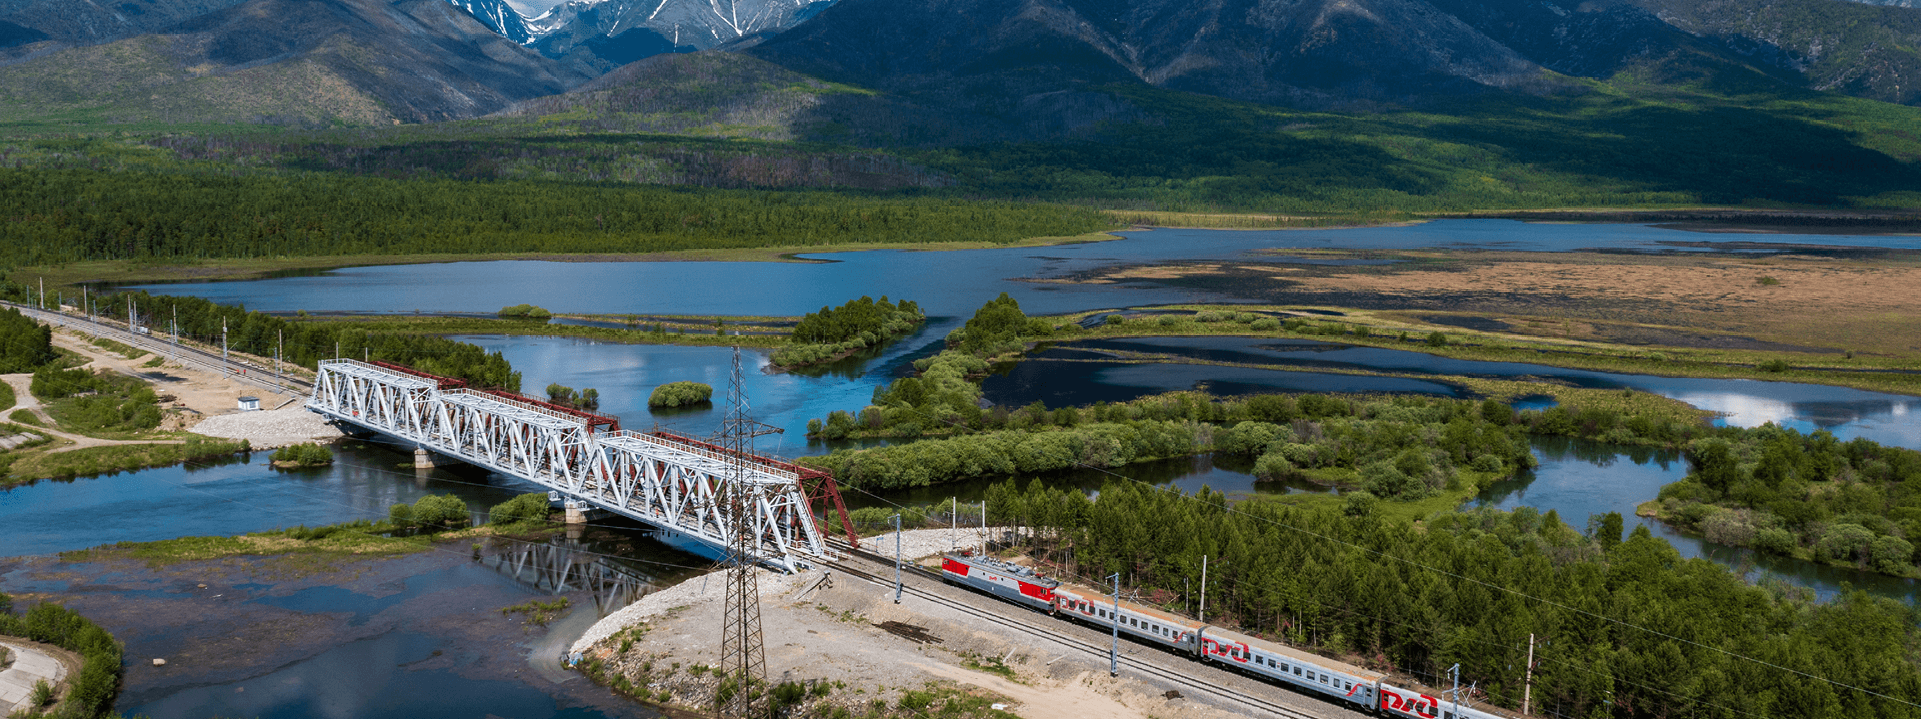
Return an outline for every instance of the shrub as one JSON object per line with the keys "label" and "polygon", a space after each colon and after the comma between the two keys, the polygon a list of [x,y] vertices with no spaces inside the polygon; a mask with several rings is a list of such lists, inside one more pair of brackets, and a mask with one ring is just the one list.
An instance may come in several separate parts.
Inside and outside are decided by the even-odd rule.
{"label": "shrub", "polygon": [[549,499],[547,493],[530,493],[520,495],[492,507],[489,512],[489,522],[496,525],[503,525],[526,521],[539,521],[547,519],[550,509]]}
{"label": "shrub", "polygon": [[499,311],[498,316],[505,319],[516,319],[545,321],[552,318],[552,313],[545,309],[528,304],[519,304],[511,306],[504,307]]}
{"label": "shrub", "polygon": [[1271,317],[1255,320],[1250,325],[1250,329],[1258,331],[1275,331],[1280,329],[1281,325],[1279,320]]}
{"label": "shrub", "polygon": [[397,527],[406,528],[414,526],[415,522],[413,506],[403,503],[397,503],[390,506],[389,521]]}
{"label": "shrub", "polygon": [[1283,432],[1287,432],[1287,438],[1292,439],[1292,433],[1277,425],[1265,422],[1244,421],[1216,434],[1215,447],[1219,451],[1235,454],[1261,454]]}
{"label": "shrub", "polygon": [[41,602],[19,616],[0,611],[0,634],[16,636],[60,647],[80,654],[84,661],[80,673],[68,677],[69,689],[61,716],[90,717],[107,715],[118,692],[123,655],[121,647],[108,632],[79,614],[59,604]]}
{"label": "shrub", "polygon": [[1171,327],[1180,324],[1183,318],[1176,315],[1162,315],[1157,320],[1158,324],[1164,327]]}
{"label": "shrub", "polygon": [[1762,361],[1756,365],[1756,369],[1763,372],[1776,373],[1783,372],[1792,368],[1785,360],[1777,359]]}
{"label": "shrub", "polygon": [[1785,529],[1775,528],[1765,528],[1755,532],[1751,545],[1756,550],[1765,553],[1780,555],[1791,555],[1796,547],[1797,543],[1793,534]]}
{"label": "shrub", "polygon": [[83,392],[96,391],[101,388],[101,383],[93,373],[81,369],[65,370],[55,367],[45,367],[33,373],[30,385],[30,392],[40,399],[51,400],[63,398]]}
{"label": "shrub", "polygon": [[1837,523],[1829,526],[1816,543],[1815,550],[1819,557],[1835,561],[1857,561],[1865,558],[1870,554],[1876,538],[1872,531],[1858,524]]}
{"label": "shrub", "polygon": [[1104,318],[1104,323],[1108,325],[1115,326],[1122,325],[1126,320],[1121,314],[1109,314]]}
{"label": "shrub", "polygon": [[298,467],[314,467],[330,465],[334,460],[334,456],[330,449],[316,443],[304,443],[281,448],[274,452],[270,458],[276,465]]}
{"label": "shrub", "polygon": [[710,401],[713,391],[712,386],[702,383],[687,381],[680,381],[661,385],[652,392],[649,399],[649,408],[666,408],[691,406]]}
{"label": "shrub", "polygon": [[1356,491],[1343,494],[1343,513],[1352,517],[1365,517],[1374,513],[1380,503],[1380,499],[1367,491]]}
{"label": "shrub", "polygon": [[1301,475],[1300,471],[1282,455],[1273,453],[1263,455],[1256,461],[1255,472],[1256,478],[1273,481],[1278,481],[1297,478]]}
{"label": "shrub", "polygon": [[1426,344],[1431,347],[1445,347],[1449,345],[1449,339],[1447,335],[1439,331],[1434,331],[1427,336],[1426,340]]}
{"label": "shrub", "polygon": [[414,512],[415,518],[421,525],[435,528],[461,526],[471,521],[466,504],[459,499],[450,495],[428,495],[415,502]]}

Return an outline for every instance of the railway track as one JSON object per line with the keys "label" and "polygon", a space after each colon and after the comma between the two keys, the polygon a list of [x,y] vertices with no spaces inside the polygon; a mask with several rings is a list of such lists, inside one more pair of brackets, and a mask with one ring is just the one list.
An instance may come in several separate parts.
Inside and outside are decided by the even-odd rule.
{"label": "railway track", "polygon": [[[84,331],[212,372],[223,374],[273,392],[291,391],[311,392],[311,383],[297,376],[279,373],[238,360],[223,360],[218,354],[185,344],[177,344],[156,339],[150,336],[139,335],[103,322],[82,320],[65,314],[38,309],[34,306],[0,301],[0,306],[16,309],[31,318],[57,326]],[[234,367],[245,367],[245,373],[234,371]]]}
{"label": "railway track", "polygon": [[[1124,653],[1119,657],[1120,665],[1130,670],[1194,692],[1221,698],[1243,707],[1286,719],[1323,719],[1336,713],[1315,714],[1205,681]],[[903,592],[965,614],[990,621],[1018,633],[1045,639],[1097,657],[1109,655],[1109,645],[1087,642],[1040,623],[1031,622],[1017,615],[1003,614],[980,608],[902,581]],[[881,586],[893,585],[893,579],[844,561],[827,562],[828,567]],[[894,559],[849,547],[843,542],[834,542],[836,549],[851,556],[888,567]],[[937,581],[941,578],[917,566],[903,565],[902,574]]]}

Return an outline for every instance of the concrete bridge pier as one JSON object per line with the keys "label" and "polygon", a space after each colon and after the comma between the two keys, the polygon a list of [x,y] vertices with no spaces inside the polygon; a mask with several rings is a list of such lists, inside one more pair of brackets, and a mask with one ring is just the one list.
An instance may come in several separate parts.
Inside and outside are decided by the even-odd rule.
{"label": "concrete bridge pier", "polygon": [[436,466],[433,455],[422,447],[417,447],[414,453],[414,469],[432,469]]}

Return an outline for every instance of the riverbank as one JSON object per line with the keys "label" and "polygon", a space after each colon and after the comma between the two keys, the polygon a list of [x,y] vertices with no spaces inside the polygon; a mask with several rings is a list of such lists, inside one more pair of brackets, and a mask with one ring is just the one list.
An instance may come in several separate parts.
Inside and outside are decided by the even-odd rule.
{"label": "riverbank", "polygon": [[407,316],[385,317],[350,316],[312,316],[298,319],[303,322],[332,323],[372,333],[452,335],[492,334],[581,338],[615,343],[696,346],[738,346],[760,348],[778,348],[790,345],[786,332],[771,334],[751,328],[742,329],[722,326],[723,334],[717,334],[711,320],[701,329],[691,331],[685,326],[659,332],[648,329],[559,323],[542,320],[446,316]]}
{"label": "riverbank", "polygon": [[[1045,317],[1057,329],[1048,336],[1028,337],[1030,348],[1045,343],[1081,340],[1203,336],[1295,338],[1422,353],[1451,359],[1518,363],[1603,372],[1675,377],[1805,382],[1900,394],[1921,395],[1921,354],[1872,355],[1841,351],[1816,352],[1802,346],[1788,350],[1740,349],[1658,344],[1628,344],[1597,339],[1542,336],[1563,324],[1517,319],[1513,321],[1533,333],[1463,327],[1472,316],[1369,309],[1331,305],[1168,305],[1097,310]],[[1122,359],[1201,363],[1170,354],[1156,357],[1139,356]],[[1101,315],[1122,315],[1122,323],[1101,322],[1084,327],[1080,324]],[[1210,313],[1218,319],[1203,321]]]}
{"label": "riverbank", "polygon": [[1120,239],[1105,231],[1079,235],[1029,238],[1013,242],[855,243],[808,245],[786,245],[752,248],[698,249],[648,253],[481,253],[374,255],[216,259],[171,265],[153,262],[103,261],[74,262],[61,265],[17,268],[6,276],[10,281],[36,286],[43,279],[50,292],[56,288],[77,295],[81,286],[97,288],[136,284],[244,280],[320,274],[333,270],[367,266],[520,261],[557,262],[762,262],[823,263],[835,260],[806,258],[801,256],[878,250],[937,251],[1056,246]]}

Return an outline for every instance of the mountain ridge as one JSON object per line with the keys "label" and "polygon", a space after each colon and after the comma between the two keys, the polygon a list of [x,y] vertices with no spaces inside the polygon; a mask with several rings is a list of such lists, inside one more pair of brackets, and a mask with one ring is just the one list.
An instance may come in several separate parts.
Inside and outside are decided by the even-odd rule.
{"label": "mountain ridge", "polygon": [[485,114],[521,99],[565,91],[588,77],[503,38],[461,9],[438,0],[251,0],[151,33],[103,44],[66,48],[0,68],[0,115],[99,113],[117,122],[158,121],[387,124],[446,120]]}

